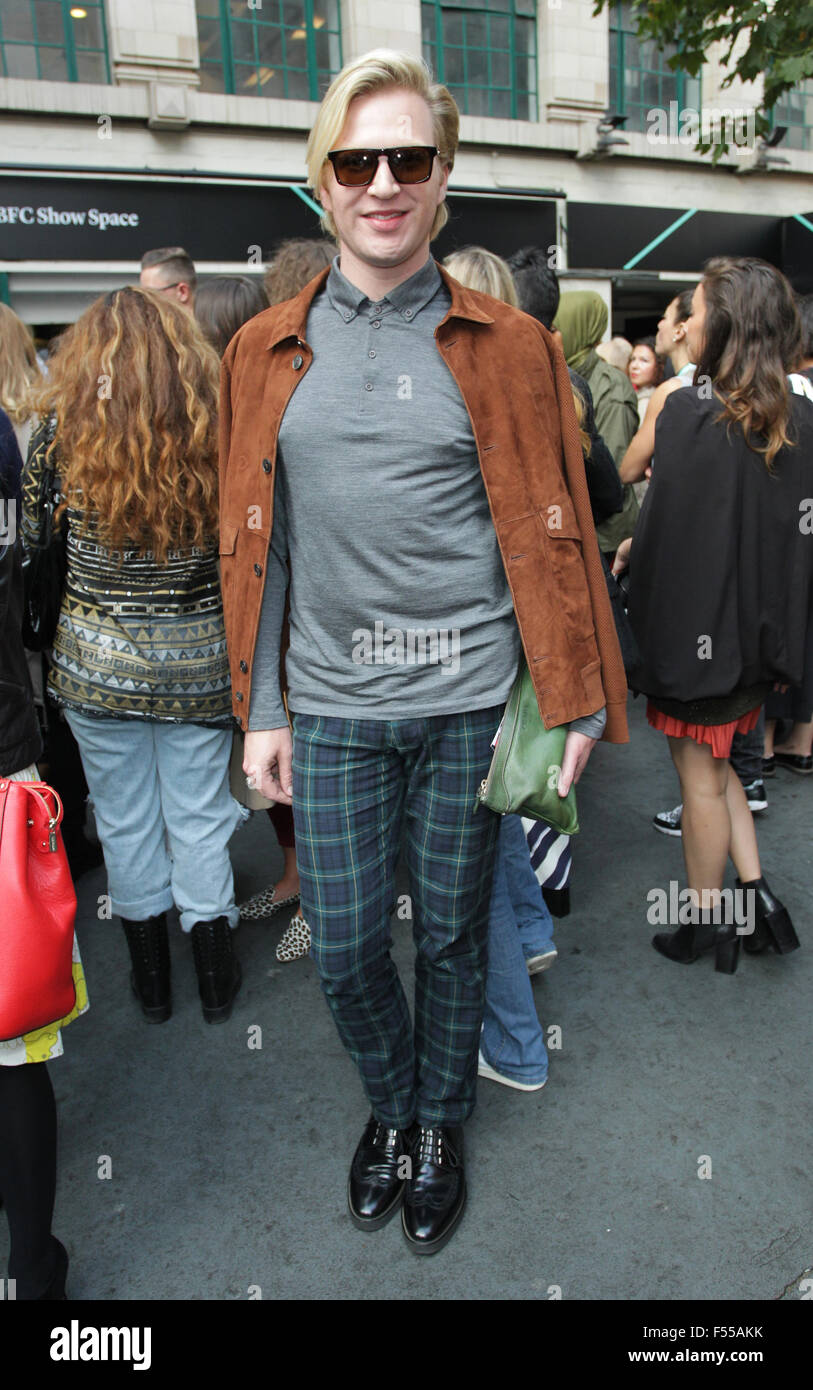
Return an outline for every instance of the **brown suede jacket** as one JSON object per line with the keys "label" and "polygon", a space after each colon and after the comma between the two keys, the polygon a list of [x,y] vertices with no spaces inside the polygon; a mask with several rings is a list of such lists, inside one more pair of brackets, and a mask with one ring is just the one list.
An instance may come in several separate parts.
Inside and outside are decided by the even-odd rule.
{"label": "brown suede jacket", "polygon": [[[569,377],[563,355],[547,331],[532,318],[490,297],[464,288],[438,266],[453,302],[435,333],[438,350],[455,379],[471,419],[489,505],[514,603],[516,618],[545,726],[567,723],[607,705],[606,741],[627,742],[626,681],[595,536]],[[295,297],[256,316],[243,326],[228,347],[222,363],[220,417],[220,546],[224,612],[231,670],[234,713],[243,729],[248,727],[252,671],[272,523],[277,438],[287,403],[313,358],[305,337],[309,306],[328,275],[326,268]]]}

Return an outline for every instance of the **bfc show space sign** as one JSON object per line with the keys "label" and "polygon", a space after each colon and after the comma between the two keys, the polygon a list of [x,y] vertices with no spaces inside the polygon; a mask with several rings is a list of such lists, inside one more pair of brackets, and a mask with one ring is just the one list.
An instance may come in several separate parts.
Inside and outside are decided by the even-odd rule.
{"label": "bfc show space sign", "polygon": [[6,206],[0,205],[0,227],[14,227],[44,226],[55,227],[86,226],[104,231],[109,227],[138,227],[140,214],[132,212],[101,211],[97,208],[61,210],[53,206],[13,205]]}
{"label": "bfc show space sign", "polygon": [[196,182],[186,178],[130,180],[0,176],[0,260],[139,260],[144,251],[156,246],[184,245],[194,259],[248,263],[255,246],[266,252],[273,243],[288,237],[313,237],[319,235],[319,217],[286,185],[267,183]]}

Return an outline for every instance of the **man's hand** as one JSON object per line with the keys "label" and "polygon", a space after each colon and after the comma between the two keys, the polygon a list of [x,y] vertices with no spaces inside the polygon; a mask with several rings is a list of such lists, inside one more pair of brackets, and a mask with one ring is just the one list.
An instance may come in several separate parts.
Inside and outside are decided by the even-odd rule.
{"label": "man's hand", "polygon": [[630,537],[621,542],[616,552],[612,567],[612,575],[617,576],[623,572],[629,565],[629,561],[632,544],[632,538]]}
{"label": "man's hand", "polygon": [[591,752],[597,740],[590,738],[583,734],[571,730],[567,733],[562,765],[557,786],[557,790],[560,797],[565,797],[568,793],[572,784],[578,783],[579,779],[587,764]]}
{"label": "man's hand", "polygon": [[245,736],[243,771],[254,780],[254,788],[269,800],[288,805],[292,805],[292,741],[290,729],[287,724],[283,727],[266,731],[248,731]]}

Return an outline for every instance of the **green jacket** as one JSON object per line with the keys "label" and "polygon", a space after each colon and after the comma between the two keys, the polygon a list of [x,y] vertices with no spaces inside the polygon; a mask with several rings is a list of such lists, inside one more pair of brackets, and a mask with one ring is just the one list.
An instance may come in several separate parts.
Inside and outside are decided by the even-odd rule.
{"label": "green jacket", "polygon": [[[605,362],[595,351],[591,351],[578,370],[587,381],[593,398],[596,427],[610,451],[618,468],[639,425],[636,393],[629,380],[621,371]],[[631,485],[624,485],[624,507],[596,528],[600,549],[605,552],[614,551],[622,540],[632,535],[640,508]]]}

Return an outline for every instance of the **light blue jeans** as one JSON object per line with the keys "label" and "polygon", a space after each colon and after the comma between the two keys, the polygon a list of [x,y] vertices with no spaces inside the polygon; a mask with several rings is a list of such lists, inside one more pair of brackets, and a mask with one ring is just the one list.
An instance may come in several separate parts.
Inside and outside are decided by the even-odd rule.
{"label": "light blue jeans", "polygon": [[480,1049],[486,1061],[497,1071],[518,1081],[533,1084],[547,1079],[548,1058],[526,962],[527,958],[553,949],[553,923],[534,872],[520,816],[507,814],[501,821],[490,904],[488,936],[488,959],[485,1012]]}
{"label": "light blue jeans", "polygon": [[195,923],[226,916],[233,928],[239,922],[228,843],[240,819],[240,808],[230,794],[228,774],[232,731],[187,723],[167,723],[117,718],[94,718],[68,708],[65,715],[78,743],[104,854],[112,911],[129,920],[144,920],[177,905],[183,930],[189,933]]}

